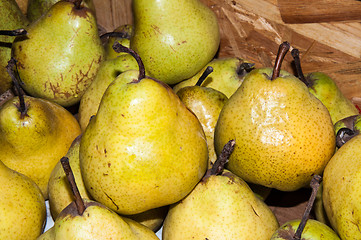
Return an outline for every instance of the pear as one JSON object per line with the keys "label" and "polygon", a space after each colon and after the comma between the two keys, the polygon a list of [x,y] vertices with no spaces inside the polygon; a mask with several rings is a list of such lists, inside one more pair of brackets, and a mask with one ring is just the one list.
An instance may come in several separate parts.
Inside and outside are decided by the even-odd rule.
{"label": "pear", "polygon": [[280,46],[274,69],[270,68],[255,69],[248,73],[242,84],[225,104],[219,116],[215,130],[215,150],[218,155],[224,144],[231,139],[237,139],[238,143],[226,167],[245,181],[284,191],[293,191],[308,185],[313,175],[321,174],[335,150],[335,135],[330,115],[326,107],[314,96],[310,93],[305,85],[297,78],[289,74],[284,75],[280,70],[282,61],[289,48],[289,43],[283,42]]}
{"label": "pear", "polygon": [[361,217],[361,204],[359,200],[361,185],[361,164],[360,160],[361,156],[361,135],[359,134],[348,141],[338,149],[325,168],[323,176],[323,202],[326,213],[332,227],[343,240],[350,239],[361,239],[361,231],[359,225],[359,220]]}
{"label": "pear", "polygon": [[[39,18],[49,10],[51,6],[60,1],[61,0],[28,0],[28,3],[26,11],[26,15],[28,19],[32,22],[38,19]],[[95,7],[93,1],[94,0],[84,0],[84,5],[93,11],[94,15],[95,13]]]}
{"label": "pear", "polygon": [[201,86],[206,87],[212,88],[221,92],[225,94],[228,98],[236,91],[243,81],[246,74],[253,69],[253,64],[240,58],[236,57],[226,57],[224,58],[215,58],[210,62],[200,71],[195,75],[189,79],[183,81],[174,86],[173,89],[176,93],[182,88],[187,86],[191,86],[195,85],[198,80],[208,66],[213,68],[212,74],[207,77],[203,82]]}
{"label": "pear", "polygon": [[322,177],[319,175],[314,175],[312,179],[310,184],[312,191],[309,201],[307,203],[302,219],[298,219],[290,220],[285,223],[279,228],[275,232],[272,236],[270,240],[294,240],[307,239],[320,240],[324,239],[333,240],[341,240],[338,236],[330,227],[323,223],[313,219],[309,219],[309,216],[314,204],[319,191],[320,184]]}
{"label": "pear", "polygon": [[14,97],[9,100],[0,107],[0,154],[5,165],[31,178],[40,188],[45,198],[48,199],[48,192],[47,187],[51,172],[60,158],[66,154],[73,141],[81,132],[79,124],[74,116],[67,110],[63,107],[53,102],[46,100],[23,95],[18,83],[14,81],[18,87],[19,96]]}
{"label": "pear", "polygon": [[94,201],[82,198],[78,190],[72,170],[67,157],[63,157],[60,161],[69,182],[75,200],[68,205],[58,216],[55,221],[50,233],[43,233],[54,237],[52,238],[55,240],[69,239],[86,240],[90,240],[95,239],[99,240],[108,239],[119,239],[139,240],[158,239],[154,232],[143,225],[129,219],[126,219],[121,217],[113,211],[99,203]]}
{"label": "pear", "polygon": [[106,37],[108,37],[105,44],[104,43],[105,53],[106,59],[112,59],[127,53],[121,52],[117,53],[119,52],[114,51],[113,46],[115,42],[117,42],[126,47],[130,47],[130,40],[131,36],[133,33],[133,25],[131,24],[125,24],[118,27],[112,32],[108,32],[102,35],[101,38],[102,39]]}
{"label": "pear", "polygon": [[[67,179],[61,164],[60,159],[53,169],[50,175],[48,183],[49,202],[50,212],[54,221],[61,211],[70,204],[73,200],[73,195]],[[92,199],[85,188],[82,178],[80,170],[79,157],[79,150],[81,135],[78,135],[72,143],[66,155],[64,156],[68,157],[70,165],[72,169],[77,185],[79,191],[82,197],[88,199]]]}
{"label": "pear", "polygon": [[176,84],[195,75],[198,72],[208,63],[213,59],[219,47],[220,39],[220,35],[217,17],[212,10],[199,0],[133,0],[132,4],[134,24],[134,32],[130,40],[130,48],[139,54],[143,61],[147,72],[152,77],[171,85]]}
{"label": "pear", "polygon": [[177,94],[180,99],[185,105],[188,108],[196,115],[202,125],[204,131],[206,136],[208,148],[209,158],[209,166],[212,166],[217,158],[214,148],[214,132],[215,126],[217,122],[219,114],[223,106],[228,99],[226,95],[219,91],[212,88],[200,86],[205,79],[213,72],[213,68],[209,65],[204,72],[204,73],[199,79],[195,86],[187,86],[179,90]]}
{"label": "pear", "polygon": [[208,170],[206,174],[189,195],[180,201],[170,206],[169,212],[164,222],[162,233],[162,240],[191,239],[246,239],[269,240],[274,231],[279,227],[277,219],[270,209],[263,201],[258,198],[244,181],[229,171],[223,169],[228,157],[232,152],[235,144],[235,140],[230,140],[225,146],[223,151],[211,169]]}
{"label": "pear", "polygon": [[170,87],[161,81],[146,77],[142,61],[134,51],[127,49],[133,53],[139,65],[139,70],[135,77],[122,78],[122,74],[112,82],[106,90],[101,100],[97,114],[90,121],[82,136],[79,153],[81,171],[86,188],[94,199],[120,214],[127,215],[135,214],[174,203],[185,197],[194,187],[202,177],[207,169],[208,159],[208,152],[205,134],[197,117],[189,111]]}
{"label": "pear", "polygon": [[118,76],[122,73],[132,69],[138,70],[138,66],[133,56],[129,54],[124,54],[120,56],[113,59],[108,59],[102,62],[96,75],[94,79],[90,85],[84,93],[80,101],[78,112],[79,123],[81,127],[82,131],[84,131],[89,122],[90,118],[97,113],[98,108],[102,97],[105,91],[112,81]]}
{"label": "pear", "polygon": [[58,104],[65,107],[71,106],[79,102],[83,94],[94,78],[96,74],[100,64],[104,57],[104,50],[99,37],[97,25],[95,17],[91,10],[81,5],[79,0],[73,2],[69,1],[60,1],[56,3],[43,15],[38,20],[33,22],[26,28],[27,35],[15,38],[12,48],[12,55],[18,62],[18,72],[22,82],[22,86],[26,92],[32,96],[42,98],[53,101]]}
{"label": "pear", "polygon": [[338,121],[334,124],[334,127],[336,135],[336,144],[337,148],[339,148],[349,140],[360,133],[361,129],[361,115],[356,114],[358,115],[353,115],[342,119]]}
{"label": "pear", "polygon": [[44,198],[38,186],[29,178],[9,168],[1,161],[5,154],[0,154],[0,182],[1,186],[0,197],[0,239],[13,240],[35,240],[42,232],[45,225],[46,217],[46,207]]}
{"label": "pear", "polygon": [[[26,27],[29,23],[28,19],[25,16],[21,11],[15,0],[0,0],[0,30],[9,30],[18,29]],[[0,94],[4,93],[7,90],[11,87],[12,83],[12,79],[6,71],[6,67],[11,57],[11,49],[12,43],[16,36],[0,36]]]}
{"label": "pear", "polygon": [[153,231],[154,232],[156,232],[162,227],[164,220],[167,215],[169,206],[168,205],[162,207],[151,209],[144,212],[132,215],[124,215],[125,218],[133,220],[147,227]]}
{"label": "pear", "polygon": [[55,235],[54,226],[50,228],[40,235],[36,240],[55,240]]}
{"label": "pear", "polygon": [[314,205],[313,210],[315,217],[316,220],[328,226],[330,226],[330,223],[326,212],[324,208],[323,201],[323,196],[322,198],[323,192],[323,183],[321,182],[319,189],[317,193]]}
{"label": "pear", "polygon": [[305,76],[302,71],[300,58],[299,57],[299,50],[294,48],[291,52],[297,69],[298,76],[306,85],[311,93],[321,101],[326,107],[330,113],[332,121],[334,124],[338,121],[349,116],[358,114],[359,112],[355,105],[347,98],[345,97],[332,78],[326,74],[322,72],[314,72],[310,73]]}

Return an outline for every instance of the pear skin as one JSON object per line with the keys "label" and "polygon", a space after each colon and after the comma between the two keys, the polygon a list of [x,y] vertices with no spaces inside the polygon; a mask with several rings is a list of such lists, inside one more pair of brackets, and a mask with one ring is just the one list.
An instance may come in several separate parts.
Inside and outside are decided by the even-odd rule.
{"label": "pear skin", "polygon": [[1,186],[0,203],[0,224],[1,228],[0,235],[0,239],[13,240],[35,240],[42,232],[44,228],[46,219],[46,207],[44,198],[38,186],[29,178],[5,166],[1,161],[4,154],[1,154],[0,161],[0,182]]}
{"label": "pear skin", "polygon": [[361,164],[360,160],[361,156],[361,135],[357,135],[351,139],[338,149],[325,168],[323,176],[323,204],[329,220],[333,229],[337,232],[341,239],[361,239],[361,234],[359,224],[361,216],[361,204],[359,200],[359,196],[361,191]]}
{"label": "pear skin", "polygon": [[225,239],[223,240],[246,239],[269,240],[272,235],[277,229],[279,225],[275,216],[268,206],[254,194],[247,184],[243,180],[225,169],[221,175],[213,175],[201,181],[193,190],[190,194],[179,202],[171,206],[163,226],[162,238],[167,240],[200,239]]}
{"label": "pear skin", "polygon": [[79,155],[82,175],[86,188],[95,200],[107,206],[122,215],[131,215],[171,204],[180,200],[190,192],[202,177],[207,169],[208,159],[208,151],[205,134],[199,121],[195,115],[187,109],[170,87],[162,82],[147,78],[140,79],[134,78],[121,78],[122,74],[110,84],[103,96],[97,113],[90,121],[82,136]]}
{"label": "pear skin", "polygon": [[33,22],[26,28],[27,32],[26,36],[17,37],[14,41],[12,48],[12,55],[17,61],[18,72],[23,84],[22,86],[29,95],[42,98],[53,101],[65,107],[73,105],[79,102],[83,94],[94,78],[101,62],[104,58],[104,50],[98,35],[98,30],[96,20],[94,14],[86,7],[77,8],[71,1],[59,1],[53,5],[46,14],[42,15],[37,21]]}
{"label": "pear skin", "polygon": [[198,0],[134,0],[132,4],[134,24],[134,33],[130,40],[130,48],[137,52],[143,60],[146,71],[152,77],[171,85],[176,84],[195,75],[199,71],[208,63],[213,59],[219,47],[220,39],[220,35],[217,17],[210,8]]}
{"label": "pear skin", "polygon": [[27,109],[26,114],[22,119],[19,109],[19,97],[14,97],[1,106],[0,111],[0,154],[5,165],[31,178],[39,187],[47,200],[48,196],[48,191],[47,187],[50,175],[57,162],[66,154],[73,141],[81,132],[79,124],[74,116],[64,108],[57,104],[43,99],[24,96],[25,105]]}
{"label": "pear skin", "polygon": [[308,185],[313,175],[321,173],[335,151],[335,135],[330,115],[326,107],[315,97],[310,93],[305,84],[295,77],[281,72],[278,78],[270,80],[272,69],[256,69],[247,74],[242,84],[222,108],[215,130],[215,148],[218,155],[224,144],[231,139],[237,139],[237,144],[226,168],[246,181],[283,191],[293,191]]}

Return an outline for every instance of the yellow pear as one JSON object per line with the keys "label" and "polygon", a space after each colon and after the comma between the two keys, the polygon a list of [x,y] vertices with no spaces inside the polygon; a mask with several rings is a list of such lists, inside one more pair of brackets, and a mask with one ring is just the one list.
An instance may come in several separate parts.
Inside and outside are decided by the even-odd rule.
{"label": "yellow pear", "polygon": [[35,240],[42,232],[45,225],[46,215],[46,207],[44,198],[38,186],[29,178],[5,166],[1,160],[5,156],[2,152],[0,159],[0,183],[1,187],[0,194],[0,239],[13,240]]}
{"label": "yellow pear", "polygon": [[330,115],[326,107],[316,97],[311,94],[303,82],[291,75],[280,71],[281,63],[290,45],[285,42],[281,46],[274,68],[259,68],[248,73],[242,84],[226,103],[221,112],[215,130],[215,148],[218,155],[223,145],[232,138],[237,140],[236,148],[230,158],[227,168],[245,181],[284,191],[293,191],[308,185],[313,175],[322,173],[325,167],[335,150],[335,135]]}
{"label": "yellow pear", "polygon": [[331,225],[343,240],[354,239],[361,239],[361,231],[359,226],[359,222],[361,218],[361,204],[360,200],[361,184],[361,135],[359,134],[349,140],[338,149],[325,168],[323,176],[323,205]]}

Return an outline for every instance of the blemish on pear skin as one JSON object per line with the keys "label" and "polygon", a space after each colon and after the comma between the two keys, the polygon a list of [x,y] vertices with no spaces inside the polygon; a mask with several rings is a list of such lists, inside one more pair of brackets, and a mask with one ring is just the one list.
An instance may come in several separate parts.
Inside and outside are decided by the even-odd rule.
{"label": "blemish on pear skin", "polygon": [[109,200],[110,198],[110,200],[114,205],[114,207],[115,205],[118,211],[119,209],[118,205],[113,201],[113,200],[107,193],[103,191],[103,192],[106,196]]}
{"label": "blemish on pear skin", "polygon": [[111,165],[111,163],[108,163],[108,167],[112,166]]}

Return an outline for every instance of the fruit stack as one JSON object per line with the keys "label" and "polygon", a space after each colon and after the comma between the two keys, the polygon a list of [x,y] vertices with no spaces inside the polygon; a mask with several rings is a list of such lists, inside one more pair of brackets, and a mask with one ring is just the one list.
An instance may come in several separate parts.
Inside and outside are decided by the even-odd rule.
{"label": "fruit stack", "polygon": [[[15,0],[0,0],[0,48],[2,71],[0,82],[0,182],[2,186],[0,201],[0,239],[100,239],[266,239],[361,239],[358,222],[361,212],[359,202],[361,142],[361,116],[356,104],[338,87],[337,80],[321,68],[314,71],[307,71],[306,52],[298,47],[298,41],[283,35],[267,51],[276,53],[274,59],[269,58],[266,64],[246,55],[224,54],[224,31],[218,9],[198,0],[133,0],[128,14],[132,16],[132,21],[107,30],[101,23],[99,2],[76,0],[47,1],[29,0],[22,12]],[[285,196],[300,198],[304,204],[287,219],[281,219],[277,212],[277,201]],[[239,2],[233,1],[232,6],[238,6]],[[245,43],[253,44],[250,37]],[[289,68],[290,61],[295,70]]]}

